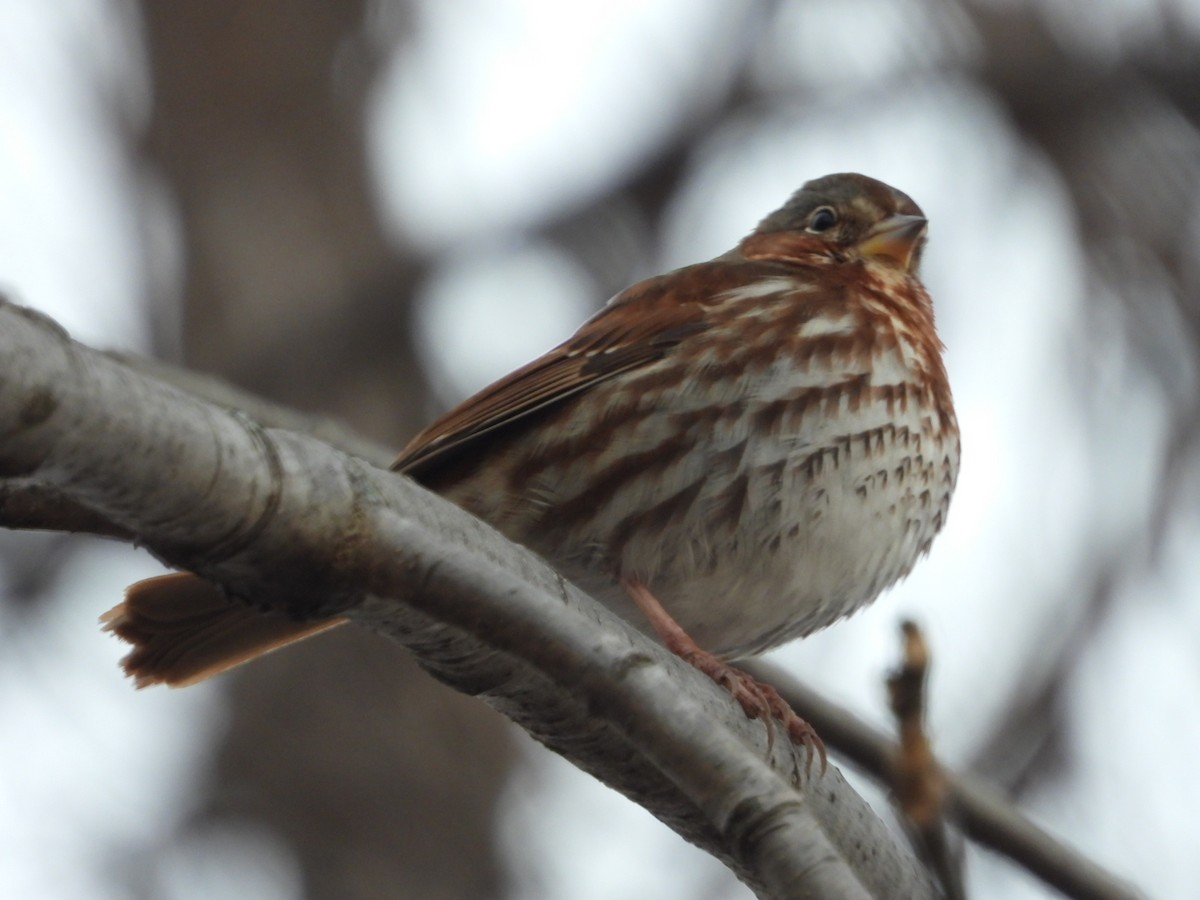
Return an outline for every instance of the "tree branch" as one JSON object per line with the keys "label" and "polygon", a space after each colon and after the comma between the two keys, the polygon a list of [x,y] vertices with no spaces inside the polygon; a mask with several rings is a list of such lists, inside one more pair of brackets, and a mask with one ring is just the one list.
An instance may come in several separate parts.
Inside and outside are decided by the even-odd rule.
{"label": "tree branch", "polygon": [[[1094,900],[1137,900],[1142,896],[1135,888],[1085,857],[1020,814],[996,789],[971,775],[947,773],[948,804],[967,837],[1007,857],[1066,896]],[[743,666],[756,677],[776,687],[791,706],[815,728],[825,741],[850,763],[880,783],[889,784],[889,772],[893,769],[897,746],[892,739],[844,709],[833,704],[778,667],[756,661]]]}
{"label": "tree branch", "polygon": [[215,406],[72,342],[54,323],[28,310],[6,304],[0,307],[0,478],[4,486],[35,487],[94,511],[173,566],[190,569],[224,586],[231,594],[307,616],[341,613],[408,646],[427,671],[461,691],[479,696],[550,747],[645,807],[676,831],[723,861],[762,897],[935,897],[936,890],[920,865],[834,770],[810,777],[792,748],[777,740],[770,751],[762,723],[750,722],[726,693],[574,588],[535,557],[470,516],[405,479],[295,432],[266,428],[242,414]]}
{"label": "tree branch", "polygon": [[[314,437],[350,455],[359,457],[376,466],[385,467],[395,458],[396,452],[363,437],[342,423],[325,416],[305,414],[236,387],[216,376],[196,372],[146,357],[114,351],[97,351],[102,355],[156,380],[176,387],[193,396],[247,415],[260,425],[300,432]],[[10,529],[45,530],[87,534],[129,541],[134,539],[132,533],[104,516],[43,485],[14,481],[0,484],[0,522]]]}
{"label": "tree branch", "polygon": [[285,429],[309,435],[350,455],[359,457],[381,468],[386,468],[397,455],[396,450],[379,444],[364,437],[337,420],[326,416],[301,413],[292,408],[269,400],[231,384],[220,377],[187,369],[159,360],[134,354],[106,351],[104,355],[136,371],[216,405],[238,410],[264,426]]}

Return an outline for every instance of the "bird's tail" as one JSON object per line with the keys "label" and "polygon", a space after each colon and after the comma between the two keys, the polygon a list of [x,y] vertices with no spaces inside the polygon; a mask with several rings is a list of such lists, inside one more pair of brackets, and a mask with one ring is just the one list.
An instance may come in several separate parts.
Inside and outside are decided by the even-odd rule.
{"label": "bird's tail", "polygon": [[100,617],[105,629],[133,646],[121,665],[139,688],[162,683],[176,688],[193,684],[282,647],[345,623],[344,617],[314,621],[296,621],[279,611],[261,611],[225,596],[217,586],[192,574],[177,573],[141,581],[127,588],[125,601]]}

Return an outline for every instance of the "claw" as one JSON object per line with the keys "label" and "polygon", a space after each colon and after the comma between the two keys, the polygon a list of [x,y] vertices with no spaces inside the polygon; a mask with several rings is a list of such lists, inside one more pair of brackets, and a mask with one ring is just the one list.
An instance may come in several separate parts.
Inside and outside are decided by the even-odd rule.
{"label": "claw", "polygon": [[760,681],[702,648],[680,627],[646,586],[635,579],[622,579],[623,586],[646,616],[665,646],[682,659],[692,665],[730,693],[750,719],[762,719],[767,730],[768,754],[774,749],[775,722],[782,725],[791,742],[806,751],[806,775],[810,774],[814,755],[820,758],[822,776],[828,769],[827,753],[823,742],[809,723],[796,714],[775,688]]}

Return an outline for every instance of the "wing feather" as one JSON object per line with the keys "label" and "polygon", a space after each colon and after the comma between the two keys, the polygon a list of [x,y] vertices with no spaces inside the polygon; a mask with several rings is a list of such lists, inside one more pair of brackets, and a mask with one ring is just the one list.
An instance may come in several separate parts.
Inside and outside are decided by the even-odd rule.
{"label": "wing feather", "polygon": [[613,377],[664,358],[688,336],[706,329],[700,300],[708,294],[703,289],[708,282],[703,271],[720,265],[710,262],[647,280],[622,292],[582,326],[571,339],[471,397],[424,429],[406,446],[391,468],[406,473],[494,430],[585,391]]}

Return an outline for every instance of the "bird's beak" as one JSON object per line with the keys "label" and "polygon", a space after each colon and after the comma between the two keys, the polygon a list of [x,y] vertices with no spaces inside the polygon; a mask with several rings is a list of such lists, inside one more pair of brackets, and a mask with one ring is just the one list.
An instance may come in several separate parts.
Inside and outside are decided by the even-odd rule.
{"label": "bird's beak", "polygon": [[872,257],[885,257],[892,260],[905,270],[911,272],[915,261],[915,253],[926,230],[927,220],[921,216],[896,214],[882,221],[859,242],[858,249],[863,256]]}

